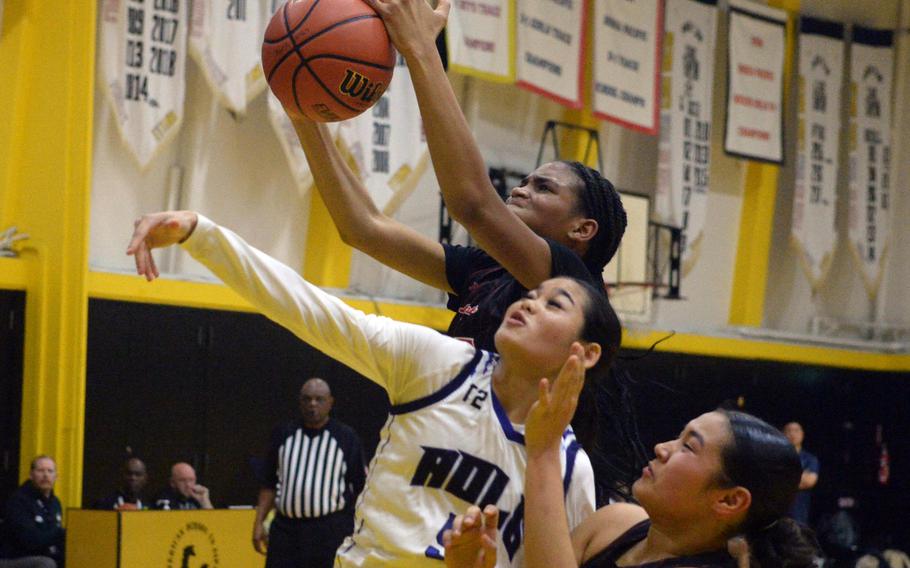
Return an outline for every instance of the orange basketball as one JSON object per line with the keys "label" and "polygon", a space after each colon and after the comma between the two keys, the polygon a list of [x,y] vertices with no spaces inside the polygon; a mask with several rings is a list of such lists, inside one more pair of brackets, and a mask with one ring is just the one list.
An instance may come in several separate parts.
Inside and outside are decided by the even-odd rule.
{"label": "orange basketball", "polygon": [[266,30],[262,48],[262,65],[271,89],[287,110],[320,122],[331,122],[351,118],[370,108],[381,96],[389,84],[394,69],[396,53],[381,19],[371,7],[361,0],[291,0],[275,12]]}

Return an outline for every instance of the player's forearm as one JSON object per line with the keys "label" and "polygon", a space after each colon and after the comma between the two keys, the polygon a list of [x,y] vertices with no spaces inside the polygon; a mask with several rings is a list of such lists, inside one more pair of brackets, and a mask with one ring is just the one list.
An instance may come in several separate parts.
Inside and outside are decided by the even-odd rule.
{"label": "player's forearm", "polygon": [[562,483],[559,452],[558,447],[555,451],[536,456],[529,456],[526,472],[525,491],[525,567],[530,568],[577,567],[567,520]]}
{"label": "player's forearm", "polygon": [[377,239],[376,231],[380,228],[377,222],[384,216],[376,207],[366,188],[350,168],[338,150],[325,126],[305,119],[291,119],[305,154],[316,186],[343,240],[350,245],[360,249]]}
{"label": "player's forearm", "polygon": [[499,199],[488,177],[486,165],[453,91],[434,47],[432,52],[427,49],[411,55],[407,61],[417,98],[432,162],[449,213],[470,230],[471,217],[491,199]]}

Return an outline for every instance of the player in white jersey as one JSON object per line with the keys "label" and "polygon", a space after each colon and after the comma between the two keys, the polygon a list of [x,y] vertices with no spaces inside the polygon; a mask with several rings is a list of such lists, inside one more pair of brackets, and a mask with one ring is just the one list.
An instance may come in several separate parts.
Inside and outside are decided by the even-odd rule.
{"label": "player in white jersey", "polygon": [[[542,376],[554,380],[571,352],[581,361],[589,375],[605,371],[618,348],[621,330],[617,317],[602,294],[580,282],[566,277],[548,280],[509,308],[496,336],[499,357],[426,328],[362,313],[303,280],[295,271],[247,244],[235,234],[192,212],[166,212],[143,216],[138,222],[127,252],[136,256],[137,270],[151,280],[158,275],[150,249],[182,242],[185,249],[261,312],[296,334],[299,338],[384,387],[393,405],[370,468],[365,488],[357,502],[354,534],[338,549],[338,566],[443,566],[442,533],[467,505],[495,505],[499,510],[498,566],[522,565],[523,488],[526,459],[522,422],[538,395],[538,384]],[[591,463],[568,428],[563,436],[560,452],[568,523],[572,528],[594,511],[594,487]]]}

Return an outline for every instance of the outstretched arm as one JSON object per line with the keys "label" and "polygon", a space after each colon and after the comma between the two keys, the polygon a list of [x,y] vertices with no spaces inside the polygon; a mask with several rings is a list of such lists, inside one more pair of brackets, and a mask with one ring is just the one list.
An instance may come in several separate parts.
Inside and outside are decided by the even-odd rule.
{"label": "outstretched arm", "polygon": [[429,150],[445,203],[452,217],[464,226],[475,241],[511,273],[526,288],[532,289],[551,276],[550,250],[548,244],[506,207],[490,182],[483,158],[452,90],[435,47],[435,38],[445,24],[450,6],[449,0],[440,0],[436,9],[431,9],[425,0],[367,0],[382,17],[393,41],[406,60],[414,86],[424,125]]}
{"label": "outstretched arm", "polygon": [[375,205],[367,190],[345,161],[334,144],[326,127],[305,118],[290,117],[306,156],[317,188],[344,242],[384,264],[425,284],[447,292],[451,292],[446,276],[444,251],[442,245],[382,213]]}
{"label": "outstretched arm", "polygon": [[393,405],[408,402],[435,392],[450,380],[471,360],[477,360],[482,355],[464,342],[446,337],[428,328],[365,314],[307,282],[294,270],[251,246],[233,232],[191,212],[162,212],[143,216],[138,221],[127,252],[136,256],[137,271],[151,280],[157,275],[150,249],[185,241],[185,249],[221,280],[263,314],[289,330],[305,342],[378,384],[386,390]]}

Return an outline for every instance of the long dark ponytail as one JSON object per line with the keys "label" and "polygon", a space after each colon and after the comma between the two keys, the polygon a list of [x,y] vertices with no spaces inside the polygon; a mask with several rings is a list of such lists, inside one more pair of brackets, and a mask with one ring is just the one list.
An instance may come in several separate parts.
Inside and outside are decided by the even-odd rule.
{"label": "long dark ponytail", "polygon": [[798,490],[802,469],[798,454],[790,443],[779,430],[752,415],[732,410],[719,410],[729,421],[732,440],[721,452],[724,483],[744,487],[752,494],[751,506],[739,530],[750,544],[751,568],[808,568],[814,566],[818,548],[813,531],[785,516],[790,508]]}
{"label": "long dark ponytail", "polygon": [[598,507],[609,498],[627,501],[631,496],[631,485],[647,462],[647,454],[640,440],[632,395],[630,374],[616,366],[616,355],[619,349],[622,333],[621,324],[606,295],[586,282],[576,280],[586,291],[589,299],[585,311],[585,321],[581,336],[583,340],[600,344],[602,351],[600,359],[586,374],[586,379],[572,424],[576,437],[591,459],[598,491]]}

